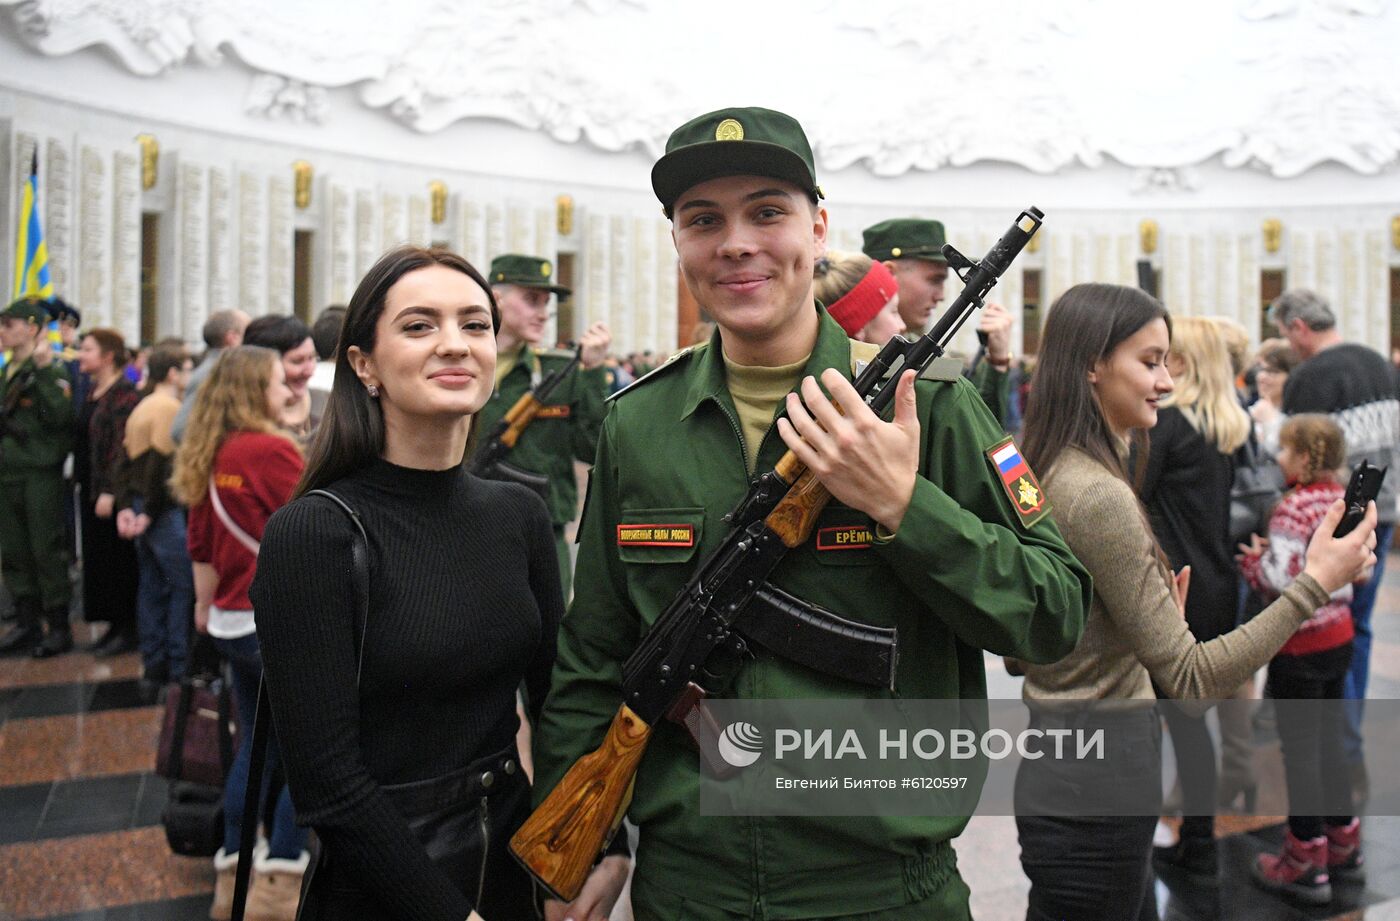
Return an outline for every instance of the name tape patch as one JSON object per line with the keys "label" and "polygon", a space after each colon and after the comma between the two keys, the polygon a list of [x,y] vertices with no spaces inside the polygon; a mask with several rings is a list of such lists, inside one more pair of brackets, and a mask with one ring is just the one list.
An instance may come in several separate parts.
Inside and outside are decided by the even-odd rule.
{"label": "name tape patch", "polygon": [[1038,481],[1011,438],[1009,437],[986,451],[986,455],[993,465],[1008,497],[1023,526],[1028,528],[1036,523],[1049,512],[1050,506]]}
{"label": "name tape patch", "polygon": [[622,547],[693,547],[695,536],[694,526],[689,524],[662,524],[617,524],[617,546]]}
{"label": "name tape patch", "polygon": [[871,530],[863,525],[824,527],[817,531],[816,547],[820,551],[832,551],[866,549],[872,546],[873,536]]}

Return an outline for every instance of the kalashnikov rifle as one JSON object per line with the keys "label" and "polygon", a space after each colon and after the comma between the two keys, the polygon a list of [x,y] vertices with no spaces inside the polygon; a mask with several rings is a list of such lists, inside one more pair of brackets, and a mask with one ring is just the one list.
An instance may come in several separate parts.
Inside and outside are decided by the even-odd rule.
{"label": "kalashnikov rifle", "polygon": [[[2,404],[0,404],[0,438],[7,436],[14,438],[17,443],[23,444],[28,439],[28,433],[22,430],[11,430],[10,422],[23,397],[28,393],[34,384],[37,372],[31,360],[16,373],[15,379],[9,381]],[[46,342],[43,347],[48,347]]]}
{"label": "kalashnikov rifle", "polygon": [[[733,527],[723,542],[698,568],[623,666],[624,698],[599,748],[578,760],[510,840],[513,854],[554,896],[570,901],[578,894],[592,866],[610,842],[630,802],[635,774],[655,724],[664,717],[686,726],[713,768],[716,726],[697,702],[729,685],[753,641],[814,668],[872,685],[893,687],[897,654],[895,630],[851,622],[767,584],[767,577],[785,554],[805,541],[831,495],[789,450],[774,468],[755,479],[741,502],[727,518]],[[944,353],[954,334],[976,309],[1042,223],[1043,213],[1029,207],[977,263],[946,244],[942,251],[966,286],[928,334],[913,342],[896,335],[855,378],[853,386],[873,412],[881,416],[895,398],[895,379],[908,369],[920,374]]]}
{"label": "kalashnikov rifle", "polygon": [[569,362],[559,368],[520,397],[497,424],[482,446],[476,451],[471,466],[471,472],[482,477],[519,483],[532,489],[547,500],[548,477],[509,464],[506,459],[525,430],[535,419],[552,393],[581,362],[582,345],[580,345]]}

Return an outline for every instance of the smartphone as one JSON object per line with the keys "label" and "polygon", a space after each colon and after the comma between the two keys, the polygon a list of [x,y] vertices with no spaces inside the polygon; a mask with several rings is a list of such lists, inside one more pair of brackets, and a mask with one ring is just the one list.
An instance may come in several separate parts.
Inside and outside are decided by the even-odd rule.
{"label": "smartphone", "polygon": [[1363,460],[1353,473],[1348,484],[1344,498],[1346,508],[1342,519],[1334,532],[1334,537],[1340,538],[1351,532],[1363,520],[1368,503],[1376,499],[1388,468],[1378,468],[1370,464],[1368,460]]}

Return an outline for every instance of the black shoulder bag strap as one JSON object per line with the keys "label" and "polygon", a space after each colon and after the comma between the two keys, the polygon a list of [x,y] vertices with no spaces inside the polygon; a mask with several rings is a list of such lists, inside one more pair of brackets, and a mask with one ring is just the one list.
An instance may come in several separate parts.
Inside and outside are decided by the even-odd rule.
{"label": "black shoulder bag strap", "polygon": [[[252,858],[260,812],[260,794],[268,740],[267,735],[272,722],[269,698],[264,679],[260,679],[255,720],[250,740],[250,757],[232,911],[232,921],[243,921],[251,873]],[[369,588],[368,538],[360,517],[347,503],[334,493],[321,489],[308,491],[306,495],[318,495],[329,499],[344,511],[355,527],[351,548],[354,588],[360,601],[361,623],[358,640],[356,683],[358,688],[361,674],[370,603]]]}

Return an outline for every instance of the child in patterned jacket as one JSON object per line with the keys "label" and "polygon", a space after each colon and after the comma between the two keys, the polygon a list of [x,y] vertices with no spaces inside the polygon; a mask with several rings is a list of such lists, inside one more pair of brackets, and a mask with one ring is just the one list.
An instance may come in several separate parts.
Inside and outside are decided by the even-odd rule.
{"label": "child in patterned jacket", "polygon": [[[1319,702],[1340,701],[1352,653],[1351,585],[1339,590],[1303,624],[1269,664],[1268,681],[1271,696],[1280,701],[1320,701],[1293,705],[1278,723],[1290,802],[1295,813],[1303,802],[1325,802],[1333,815],[1290,815],[1282,853],[1259,855],[1253,877],[1264,887],[1313,905],[1331,901],[1333,879],[1362,879],[1359,821],[1352,813],[1350,775],[1342,747],[1343,713],[1339,706]],[[1329,508],[1345,492],[1337,476],[1346,459],[1343,431],[1325,414],[1304,414],[1289,418],[1281,428],[1278,462],[1292,488],[1283,496],[1269,519],[1267,540],[1252,534],[1250,543],[1239,545],[1241,571],[1252,588],[1271,601],[1305,566],[1307,544]]]}

